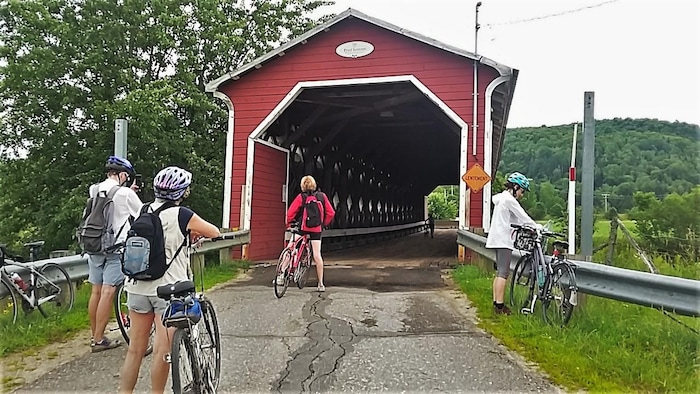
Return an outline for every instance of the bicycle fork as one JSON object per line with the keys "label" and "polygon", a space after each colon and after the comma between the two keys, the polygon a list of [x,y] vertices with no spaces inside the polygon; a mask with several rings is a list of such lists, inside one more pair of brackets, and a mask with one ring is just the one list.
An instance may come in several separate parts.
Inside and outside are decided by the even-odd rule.
{"label": "bicycle fork", "polygon": [[535,293],[532,298],[530,302],[528,302],[528,306],[523,307],[520,311],[522,315],[523,314],[526,315],[534,313],[535,304],[538,297],[539,296]]}

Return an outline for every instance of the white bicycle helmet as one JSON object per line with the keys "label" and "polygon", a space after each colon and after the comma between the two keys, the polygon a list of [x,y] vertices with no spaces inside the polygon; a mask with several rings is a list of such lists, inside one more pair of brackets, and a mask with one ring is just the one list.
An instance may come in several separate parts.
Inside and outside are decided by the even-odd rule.
{"label": "white bicycle helmet", "polygon": [[153,181],[154,193],[157,198],[175,201],[183,197],[191,183],[192,179],[192,174],[184,169],[174,166],[170,166],[159,171]]}

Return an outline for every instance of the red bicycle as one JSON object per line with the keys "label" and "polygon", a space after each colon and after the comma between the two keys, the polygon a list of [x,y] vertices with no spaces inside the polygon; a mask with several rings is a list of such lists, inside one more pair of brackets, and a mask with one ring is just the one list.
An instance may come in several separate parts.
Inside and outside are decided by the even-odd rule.
{"label": "red bicycle", "polygon": [[308,235],[301,232],[297,224],[287,229],[291,234],[287,246],[283,249],[278,260],[276,271],[276,276],[273,282],[274,291],[277,298],[281,298],[285,293],[289,285],[290,281],[295,283],[300,290],[305,286],[311,264],[311,246],[309,240]]}

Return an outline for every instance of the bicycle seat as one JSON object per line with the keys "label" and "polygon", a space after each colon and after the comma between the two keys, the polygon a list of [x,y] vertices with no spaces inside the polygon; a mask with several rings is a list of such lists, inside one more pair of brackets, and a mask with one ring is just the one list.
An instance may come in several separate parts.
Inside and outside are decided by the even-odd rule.
{"label": "bicycle seat", "polygon": [[567,241],[564,241],[558,240],[553,243],[553,247],[556,248],[560,248],[568,250],[569,244]]}
{"label": "bicycle seat", "polygon": [[188,294],[195,292],[195,284],[189,280],[184,281],[180,281],[175,283],[159,286],[157,289],[157,295],[158,297],[167,301],[174,297],[182,297]]}
{"label": "bicycle seat", "polygon": [[23,244],[25,245],[23,246],[29,248],[36,247],[40,247],[44,245],[45,243],[45,241],[41,240],[40,241],[36,241]]}

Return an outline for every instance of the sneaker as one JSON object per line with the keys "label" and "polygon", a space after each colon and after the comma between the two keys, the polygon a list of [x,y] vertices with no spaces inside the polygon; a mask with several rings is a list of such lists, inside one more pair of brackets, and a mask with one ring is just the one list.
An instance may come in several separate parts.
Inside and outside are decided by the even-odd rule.
{"label": "sneaker", "polygon": [[322,285],[318,285],[317,290],[319,292],[324,292],[325,290],[325,286],[321,284]]}
{"label": "sneaker", "polygon": [[122,343],[118,340],[109,340],[109,339],[105,337],[100,341],[95,343],[91,350],[92,353],[102,352],[103,351],[111,349],[116,348],[122,345]]}
{"label": "sneaker", "polygon": [[276,284],[282,286],[280,285],[284,285],[284,279],[285,281],[284,274],[278,274],[276,278]]}
{"label": "sneaker", "polygon": [[500,314],[511,315],[512,312],[511,311],[508,307],[504,305],[503,308],[500,308],[494,307],[494,313],[496,314]]}

